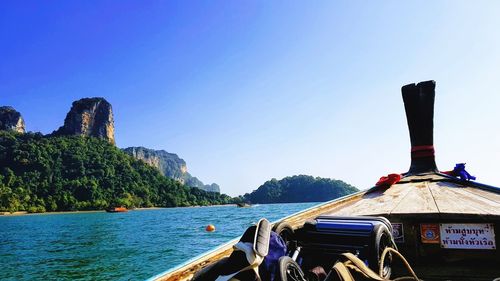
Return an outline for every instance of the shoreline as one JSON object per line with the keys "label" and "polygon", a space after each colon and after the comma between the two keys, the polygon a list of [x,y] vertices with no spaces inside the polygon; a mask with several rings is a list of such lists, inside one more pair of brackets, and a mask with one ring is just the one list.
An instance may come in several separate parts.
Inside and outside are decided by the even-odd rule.
{"label": "shoreline", "polygon": [[105,210],[87,210],[83,211],[65,211],[53,212],[33,213],[29,213],[26,211],[20,211],[12,213],[6,212],[0,212],[0,217],[5,216],[3,217],[18,216],[37,215],[48,215],[65,214],[69,214],[88,213],[92,213],[105,212]]}
{"label": "shoreline", "polygon": [[[61,211],[55,212],[33,213],[29,213],[26,211],[18,211],[13,213],[7,212],[0,212],[0,217],[26,216],[39,215],[46,215],[69,214],[73,214],[96,213],[100,213],[107,212],[104,210],[85,210],[81,211]],[[222,205],[218,205],[200,206],[175,207],[144,207],[127,210],[130,211],[137,211],[156,210],[167,209],[184,208],[188,208],[211,207],[225,207],[236,206],[236,204],[226,204]]]}
{"label": "shoreline", "polygon": [[[29,213],[26,211],[20,211],[12,213],[0,211],[0,217],[24,216],[39,215],[46,215],[69,214],[73,214],[96,213],[103,213],[107,210],[81,210],[79,211],[61,211],[55,212],[33,213]],[[129,209],[126,211],[137,211],[158,210],[167,209],[186,208],[217,207],[237,207],[237,204],[223,204],[219,205],[197,206],[173,207],[142,207],[133,209]],[[252,204],[252,206],[264,205],[283,204],[311,203],[322,203],[320,202],[290,202],[286,203],[274,203],[256,204]]]}
{"label": "shoreline", "polygon": [[[96,213],[103,213],[107,210],[81,210],[79,211],[61,211],[55,212],[33,213],[29,213],[26,211],[19,211],[12,213],[0,211],[0,217],[24,216],[39,215],[46,215],[69,214],[73,214]],[[128,209],[128,211],[139,211],[156,210],[167,209],[186,208],[217,207],[237,207],[237,204],[223,204],[219,205],[197,206],[173,207],[143,207],[132,209]],[[287,203],[274,203],[256,204],[252,204],[252,206],[264,205],[281,204],[286,204],[309,203],[322,203],[320,202],[289,202]]]}

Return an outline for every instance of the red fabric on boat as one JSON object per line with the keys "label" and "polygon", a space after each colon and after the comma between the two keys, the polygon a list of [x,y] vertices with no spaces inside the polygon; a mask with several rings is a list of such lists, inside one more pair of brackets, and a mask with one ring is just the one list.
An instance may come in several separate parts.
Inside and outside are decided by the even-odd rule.
{"label": "red fabric on boat", "polygon": [[451,171],[441,171],[441,173],[446,174],[452,176],[456,176],[455,172],[453,170]]}
{"label": "red fabric on boat", "polygon": [[400,174],[389,174],[388,176],[384,176],[379,179],[379,181],[374,185],[377,186],[386,186],[388,187],[400,181],[402,177],[401,176]]}

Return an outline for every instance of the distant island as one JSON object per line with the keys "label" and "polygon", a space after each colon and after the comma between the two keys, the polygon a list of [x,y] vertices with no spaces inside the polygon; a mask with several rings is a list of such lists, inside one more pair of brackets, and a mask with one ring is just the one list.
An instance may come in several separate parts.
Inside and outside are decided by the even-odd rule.
{"label": "distant island", "polygon": [[112,106],[104,98],[85,98],[74,102],[61,127],[50,134],[44,135],[40,133],[26,132],[24,120],[19,112],[12,107],[4,106],[0,107],[0,212],[26,211],[31,213],[84,210],[103,210],[111,206],[123,206],[127,208],[142,207],[167,207],[198,206],[245,203],[263,203],[316,202],[330,200],[357,191],[356,188],[342,181],[301,175],[289,177],[279,180],[273,179],[265,183],[252,193],[233,198],[220,192],[218,184],[205,184],[195,177],[188,173],[185,161],[173,153],[141,147],[118,148],[115,144]]}
{"label": "distant island", "polygon": [[330,200],[356,192],[358,189],[340,180],[329,179],[304,175],[298,175],[296,176],[286,177],[280,180],[273,179],[266,182],[257,189],[249,194],[243,195],[244,201],[254,204],[279,203],[317,202],[321,202]]}

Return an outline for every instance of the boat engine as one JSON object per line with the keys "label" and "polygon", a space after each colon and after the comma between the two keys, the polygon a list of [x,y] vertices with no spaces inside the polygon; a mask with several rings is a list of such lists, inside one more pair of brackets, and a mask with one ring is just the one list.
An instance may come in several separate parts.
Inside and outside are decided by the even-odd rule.
{"label": "boat engine", "polygon": [[[302,228],[297,229],[293,234],[292,242],[288,241],[288,245],[294,244],[295,246],[291,254],[292,258],[305,272],[319,266],[329,270],[339,258],[342,253],[352,253],[364,262],[373,271],[378,272],[381,255],[386,247],[396,248],[392,234],[392,226],[386,218],[362,216],[354,217],[321,216],[311,221],[307,221]],[[389,256],[384,260],[383,273],[382,277],[389,278],[391,273],[391,267],[390,265],[393,257]],[[285,239],[290,239],[290,229],[284,228],[278,225],[278,228],[286,235]]]}

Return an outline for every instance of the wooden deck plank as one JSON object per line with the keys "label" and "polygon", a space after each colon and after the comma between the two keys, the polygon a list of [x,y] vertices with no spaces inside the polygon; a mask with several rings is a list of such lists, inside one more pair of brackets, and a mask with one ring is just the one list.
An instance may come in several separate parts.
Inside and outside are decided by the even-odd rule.
{"label": "wooden deck plank", "polygon": [[418,182],[420,183],[415,183],[411,186],[407,187],[412,190],[406,194],[395,208],[391,212],[391,214],[397,214],[420,213],[439,213],[439,210],[434,200],[431,192],[426,182]]}
{"label": "wooden deck plank", "polygon": [[396,184],[385,190],[379,190],[363,195],[360,200],[348,206],[334,210],[328,214],[331,215],[346,216],[365,215],[369,215],[388,214],[397,206],[400,201],[412,188],[406,184]]}
{"label": "wooden deck plank", "polygon": [[429,182],[428,184],[431,192],[436,203],[440,213],[472,214],[486,215],[490,213],[479,205],[468,199],[470,198],[459,193],[455,192],[454,188],[451,188],[450,185],[456,186],[456,184],[444,182]]}
{"label": "wooden deck plank", "polygon": [[500,203],[500,194],[499,194],[489,191],[474,187],[467,187],[466,190],[477,195],[495,202]]}
{"label": "wooden deck plank", "polygon": [[452,183],[444,182],[437,183],[433,183],[439,187],[447,189],[450,191],[457,193],[462,200],[467,202],[466,204],[476,209],[480,209],[486,213],[494,215],[500,215],[500,201],[496,201],[486,198],[475,193],[474,188],[458,185]]}

